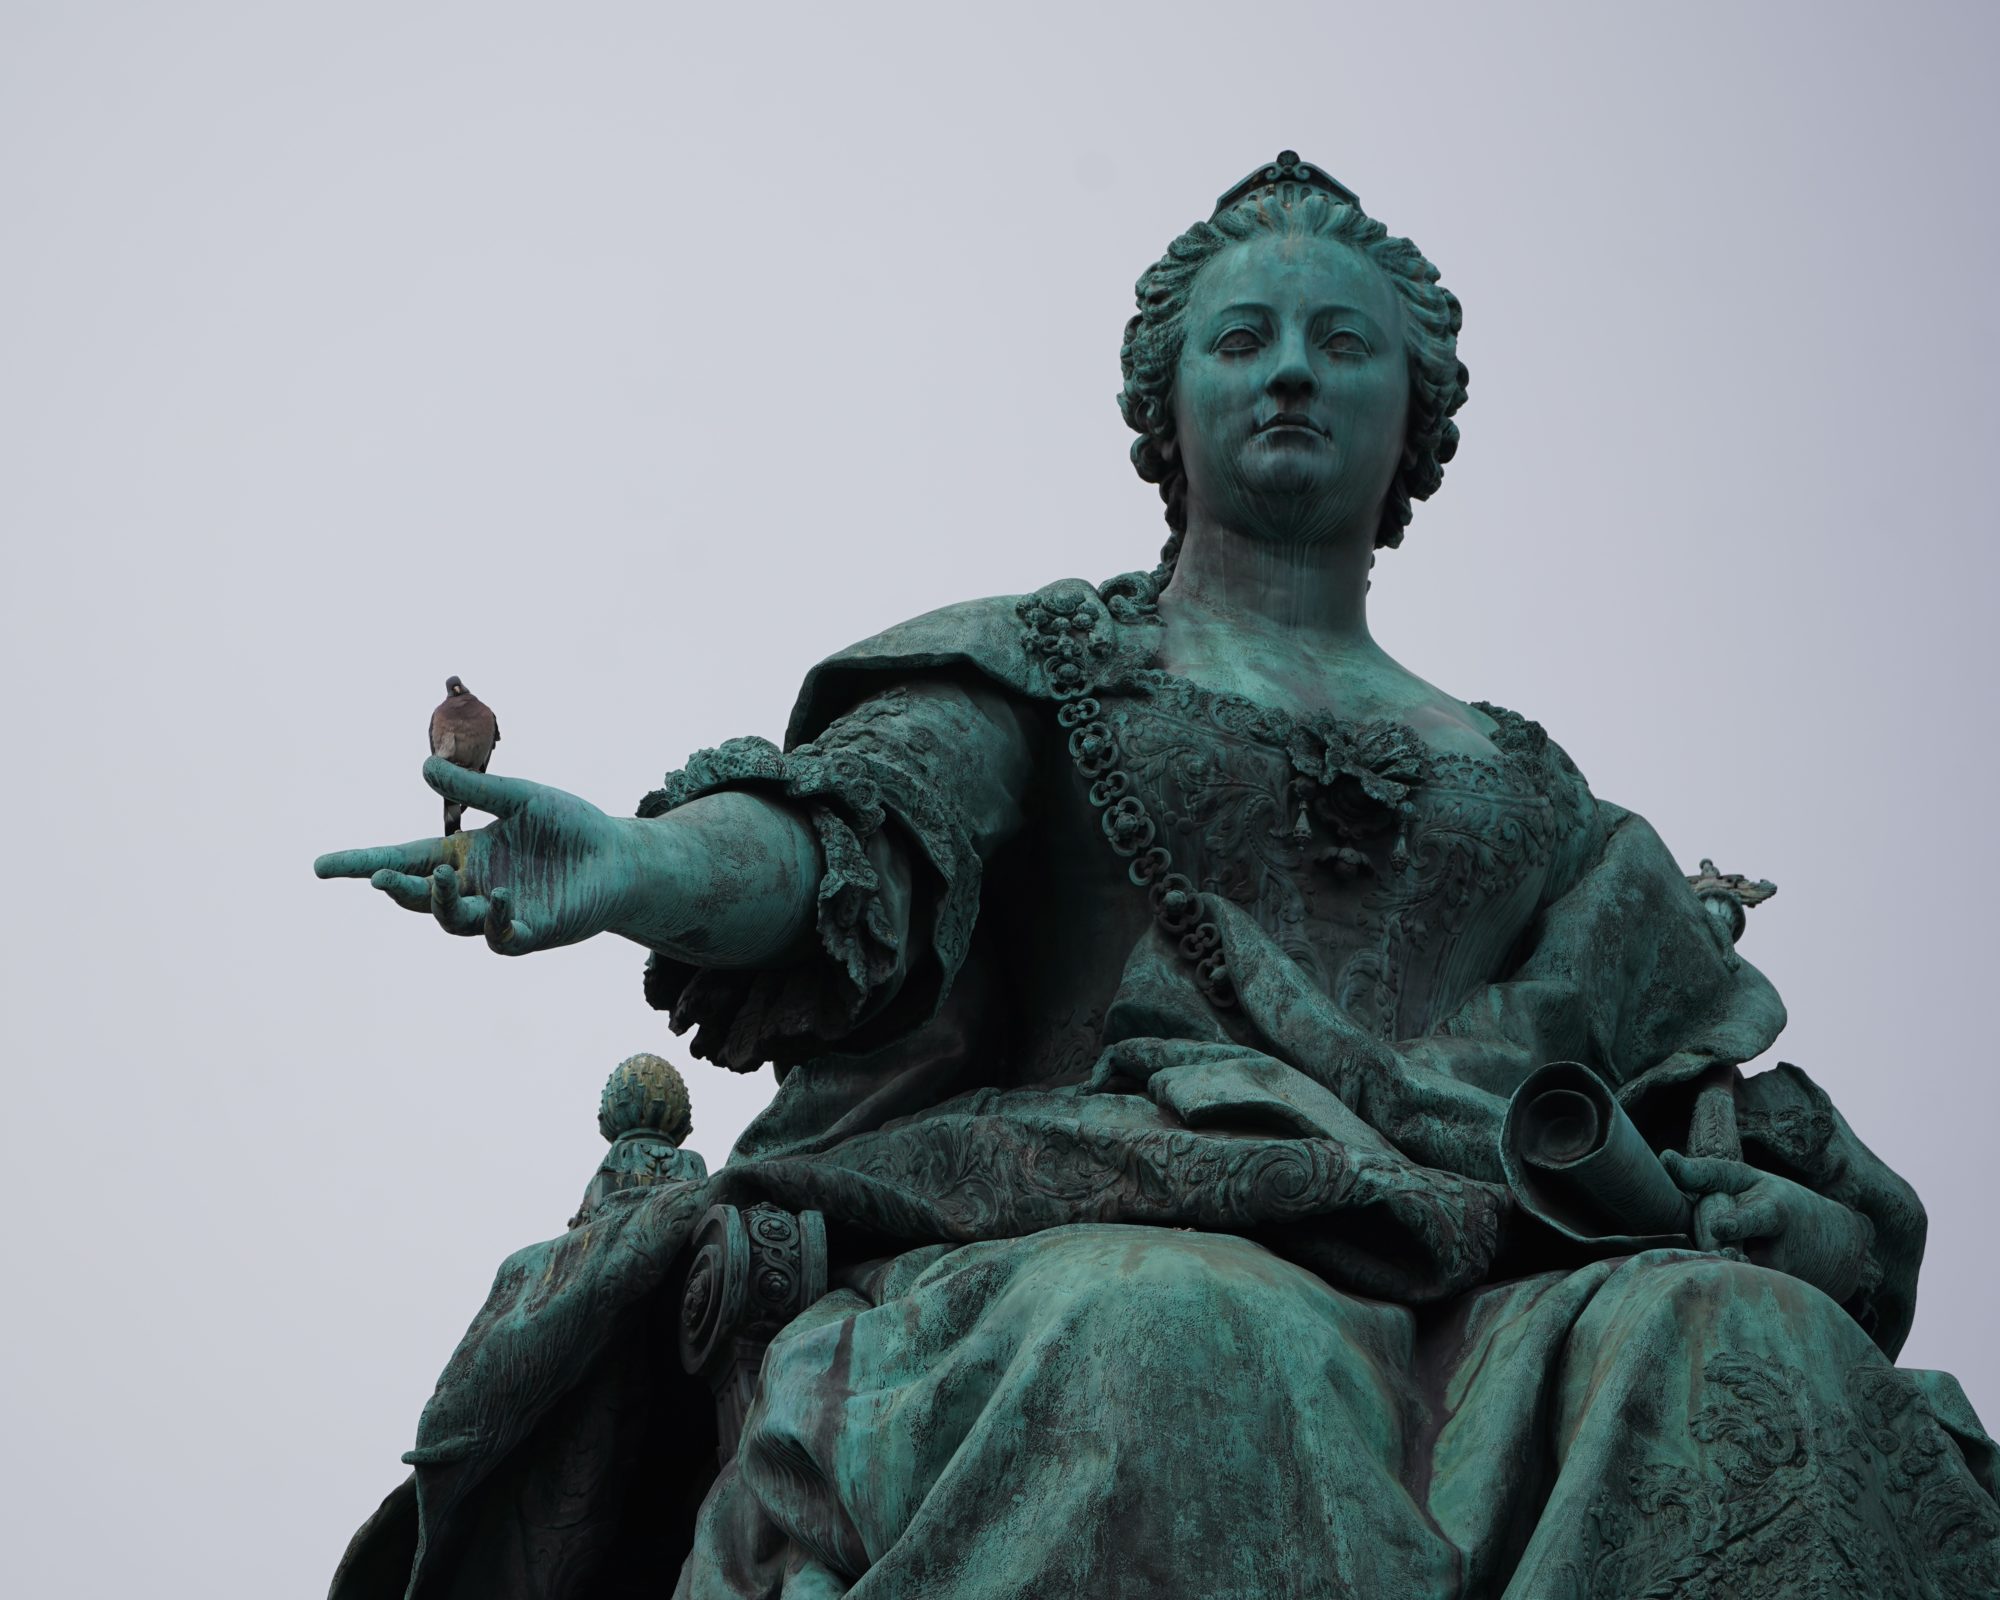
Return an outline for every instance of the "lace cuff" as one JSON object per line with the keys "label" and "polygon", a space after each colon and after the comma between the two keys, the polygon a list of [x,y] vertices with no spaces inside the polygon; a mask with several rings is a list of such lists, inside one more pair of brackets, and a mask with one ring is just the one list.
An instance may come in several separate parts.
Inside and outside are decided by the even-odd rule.
{"label": "lace cuff", "polygon": [[[783,968],[742,970],[697,968],[656,954],[648,964],[645,993],[678,1033],[693,1028],[692,1054],[740,1072],[770,1061],[786,1066],[819,1054],[877,1017],[903,988],[913,962],[906,931],[927,919],[940,976],[931,1006],[942,1000],[965,953],[978,901],[979,859],[921,764],[882,735],[878,724],[907,710],[907,697],[893,693],[868,702],[830,727],[820,739],[786,752],[760,737],[739,738],[697,754],[640,803],[639,816],[658,817],[702,795],[728,789],[761,790],[799,805],[813,826],[825,864],[818,892],[817,928],[825,959]],[[937,894],[916,905],[886,822],[893,820],[915,845],[937,881]]]}

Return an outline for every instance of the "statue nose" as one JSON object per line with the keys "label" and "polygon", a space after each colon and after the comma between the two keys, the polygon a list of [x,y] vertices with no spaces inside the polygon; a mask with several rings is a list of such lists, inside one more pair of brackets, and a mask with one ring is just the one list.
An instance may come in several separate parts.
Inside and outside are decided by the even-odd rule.
{"label": "statue nose", "polygon": [[1303,338],[1295,335],[1282,341],[1276,350],[1277,360],[1266,385],[1273,396],[1283,398],[1301,398],[1309,396],[1316,390],[1317,384]]}

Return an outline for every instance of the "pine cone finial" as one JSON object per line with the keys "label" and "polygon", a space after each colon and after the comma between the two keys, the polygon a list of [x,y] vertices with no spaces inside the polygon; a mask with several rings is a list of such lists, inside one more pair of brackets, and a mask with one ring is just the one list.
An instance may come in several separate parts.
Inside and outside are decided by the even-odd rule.
{"label": "pine cone finial", "polygon": [[678,1147],[692,1130],[690,1094],[679,1071],[661,1056],[642,1052],[627,1058],[610,1074],[602,1095],[598,1119],[599,1131],[608,1142],[629,1133],[651,1131]]}

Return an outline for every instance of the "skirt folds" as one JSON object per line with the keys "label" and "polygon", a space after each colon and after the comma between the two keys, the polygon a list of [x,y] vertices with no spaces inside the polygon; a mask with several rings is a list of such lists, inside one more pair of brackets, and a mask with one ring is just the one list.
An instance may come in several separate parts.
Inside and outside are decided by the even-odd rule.
{"label": "skirt folds", "polygon": [[1491,1286],[1424,1313],[1346,1293],[1256,1244],[1231,1235],[1118,1225],[1074,1225],[1015,1239],[914,1252],[826,1296],[772,1345],[739,1451],[706,1500],[676,1594],[688,1600],[958,1600],[962,1597],[1390,1597],[1406,1600],[1615,1600],[1832,1594],[1957,1600],[2000,1595],[2000,1514],[1991,1495],[1992,1449],[1951,1380],[1895,1369],[1839,1307],[1805,1284],[1755,1267],[1669,1250]]}

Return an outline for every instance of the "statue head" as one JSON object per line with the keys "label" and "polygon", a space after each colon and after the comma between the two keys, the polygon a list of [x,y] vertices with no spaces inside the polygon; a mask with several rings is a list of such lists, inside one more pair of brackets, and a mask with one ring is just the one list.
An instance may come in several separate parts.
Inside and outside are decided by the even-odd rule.
{"label": "statue head", "polygon": [[1211,218],[1186,230],[1136,283],[1138,313],[1126,324],[1120,409],[1137,434],[1130,456],[1141,478],[1159,486],[1171,532],[1155,580],[1169,578],[1186,525],[1191,472],[1199,493],[1215,500],[1290,508],[1304,531],[1358,513],[1372,518],[1375,547],[1399,545],[1414,502],[1434,493],[1459,440],[1453,415],[1466,399],[1467,371],[1455,354],[1461,307],[1420,251],[1367,215],[1351,192],[1286,152],[1223,196]]}

